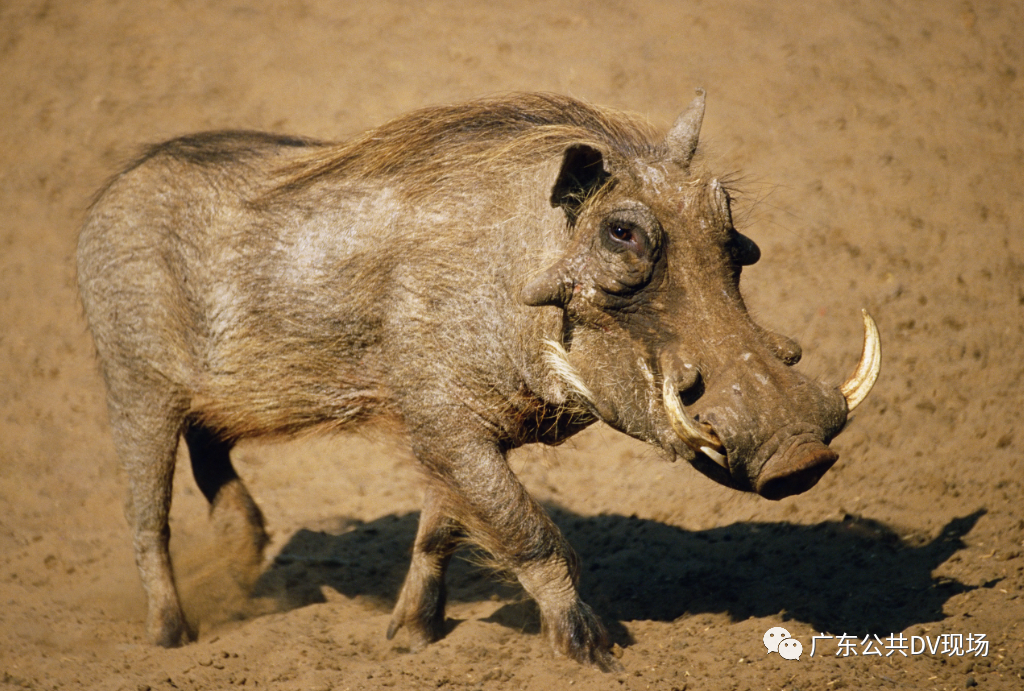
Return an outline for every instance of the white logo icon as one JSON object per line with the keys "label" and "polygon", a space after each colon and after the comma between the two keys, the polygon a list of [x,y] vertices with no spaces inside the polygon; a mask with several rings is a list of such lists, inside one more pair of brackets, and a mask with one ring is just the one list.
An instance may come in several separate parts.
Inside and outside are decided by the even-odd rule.
{"label": "white logo icon", "polygon": [[771,627],[764,635],[763,642],[769,653],[778,652],[782,658],[792,660],[799,660],[802,653],[802,644],[797,640],[792,637],[789,631],[782,627]]}
{"label": "white logo icon", "polygon": [[772,627],[764,635],[763,642],[769,653],[779,652],[779,645],[783,640],[791,638],[791,634],[785,629],[781,627]]}
{"label": "white logo icon", "polygon": [[781,657],[790,660],[799,660],[802,652],[802,644],[797,640],[793,638],[789,638],[781,641],[778,646],[778,651]]}

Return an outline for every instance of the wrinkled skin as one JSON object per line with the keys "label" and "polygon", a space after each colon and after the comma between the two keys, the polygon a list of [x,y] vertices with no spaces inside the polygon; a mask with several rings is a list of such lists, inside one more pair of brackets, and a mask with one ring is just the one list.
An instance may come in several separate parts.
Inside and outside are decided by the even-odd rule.
{"label": "wrinkled skin", "polygon": [[579,563],[573,550],[508,467],[506,452],[527,442],[558,443],[597,420],[682,458],[722,484],[776,498],[806,490],[837,460],[827,445],[878,375],[877,339],[852,380],[837,388],[809,379],[792,368],[801,355],[797,344],[752,323],[739,293],[740,269],[758,260],[757,246],[733,228],[727,192],[715,178],[692,165],[703,111],[703,92],[661,141],[636,120],[561,97],[528,94],[412,113],[343,145],[245,132],[194,135],[151,148],[100,193],[83,226],[78,253],[79,288],[105,380],[114,442],[131,485],[126,510],[149,607],[147,630],[155,644],[180,645],[194,636],[181,610],[167,547],[171,482],[178,439],[184,437],[198,486],[210,503],[212,524],[237,557],[239,583],[250,584],[267,542],[263,516],[233,468],[229,452],[239,439],[381,424],[404,431],[429,477],[411,564],[386,635],[404,629],[417,647],[444,635],[445,569],[455,549],[466,540],[480,546],[538,602],[545,634],[557,652],[606,671],[617,668],[603,624],[577,594]]}

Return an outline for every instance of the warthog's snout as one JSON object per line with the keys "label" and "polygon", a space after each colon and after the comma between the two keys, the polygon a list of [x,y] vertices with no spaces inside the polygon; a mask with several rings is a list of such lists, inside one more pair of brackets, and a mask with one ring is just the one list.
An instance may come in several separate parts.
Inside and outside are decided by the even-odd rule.
{"label": "warthog's snout", "polygon": [[821,441],[810,435],[800,435],[789,438],[783,448],[776,452],[764,466],[755,481],[754,490],[763,497],[775,500],[801,493],[813,487],[838,459],[838,454]]}
{"label": "warthog's snout", "polygon": [[[838,388],[832,388],[809,379],[787,368],[792,363],[781,357],[769,367],[765,360],[758,366],[750,356],[741,356],[738,363],[725,367],[724,383],[719,383],[708,393],[698,369],[691,364],[675,365],[665,375],[662,396],[673,431],[694,454],[691,463],[702,472],[722,484],[775,500],[801,493],[813,487],[838,459],[838,454],[827,445],[844,427],[849,413],[866,397],[878,375],[881,355],[877,328],[871,317],[864,311],[864,346],[860,362],[854,374]],[[699,412],[692,414],[686,410],[688,403]]]}

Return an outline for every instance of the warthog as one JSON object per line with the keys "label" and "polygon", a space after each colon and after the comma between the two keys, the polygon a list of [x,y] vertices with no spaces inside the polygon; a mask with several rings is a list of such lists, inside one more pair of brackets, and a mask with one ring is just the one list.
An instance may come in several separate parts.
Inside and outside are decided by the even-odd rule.
{"label": "warthog", "polygon": [[428,478],[411,564],[386,635],[405,628],[417,646],[444,634],[445,569],[456,546],[468,540],[513,574],[538,604],[544,631],[556,651],[605,670],[617,667],[605,629],[577,592],[578,562],[573,550],[506,463],[506,452],[528,442],[558,443],[598,420],[688,462],[721,484],[776,499],[809,489],[838,458],[827,445],[873,385],[879,364],[878,334],[865,312],[865,355],[852,378],[835,388],[793,370],[801,352],[796,342],[754,324],[739,293],[740,269],[759,260],[759,248],[733,227],[727,187],[694,161],[705,96],[700,92],[665,137],[656,137],[640,119],[555,95],[525,94],[417,111],[342,144],[250,132],[217,132],[184,137],[151,147],[104,188],[87,214],[77,254],[80,291],[105,380],[113,439],[131,485],[126,511],[148,600],[148,635],[164,647],[181,644],[192,635],[181,610],[168,552],[171,481],[179,435],[186,440],[197,485],[210,502],[213,524],[246,543],[249,560],[259,566],[266,540],[262,515],[232,467],[229,451],[242,438],[292,435],[310,429],[335,431],[383,420],[404,431]]}

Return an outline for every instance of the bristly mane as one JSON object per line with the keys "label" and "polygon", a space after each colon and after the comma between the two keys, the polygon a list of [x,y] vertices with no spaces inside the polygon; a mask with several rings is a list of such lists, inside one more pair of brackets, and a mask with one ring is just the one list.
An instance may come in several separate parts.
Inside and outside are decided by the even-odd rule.
{"label": "bristly mane", "polygon": [[336,175],[352,178],[382,178],[403,179],[423,185],[438,184],[455,172],[482,165],[499,167],[540,161],[560,154],[568,145],[582,143],[625,158],[649,157],[658,153],[659,145],[650,126],[637,116],[597,107],[566,96],[540,93],[527,93],[481,99],[458,105],[431,107],[408,114],[345,142],[319,147],[279,171],[280,176],[271,195],[287,193]]}

